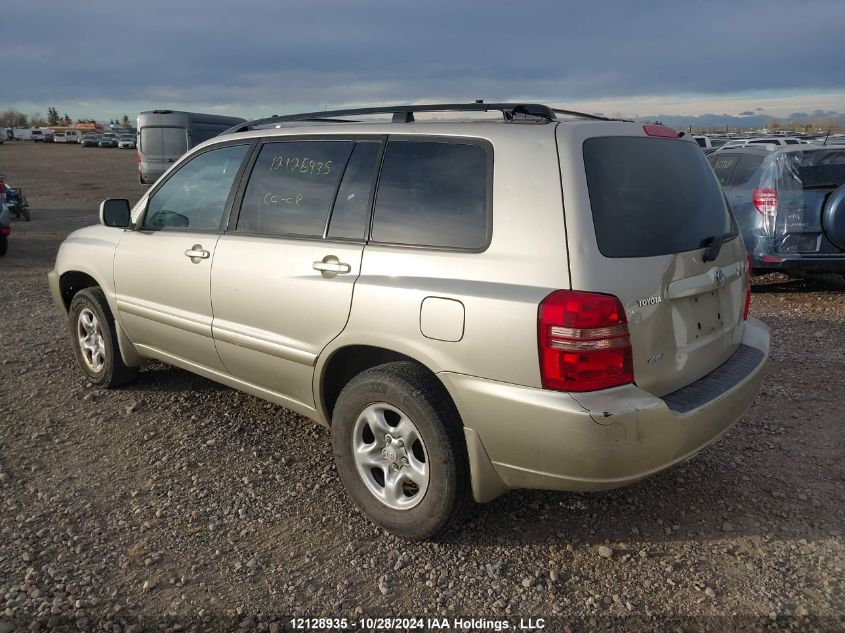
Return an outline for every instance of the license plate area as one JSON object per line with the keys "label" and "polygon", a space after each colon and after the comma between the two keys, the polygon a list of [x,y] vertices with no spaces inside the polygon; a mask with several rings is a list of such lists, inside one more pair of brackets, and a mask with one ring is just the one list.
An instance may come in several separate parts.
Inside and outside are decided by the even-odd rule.
{"label": "license plate area", "polygon": [[677,344],[679,348],[694,344],[702,340],[710,338],[724,329],[724,317],[718,289],[699,294],[672,300],[673,320]]}

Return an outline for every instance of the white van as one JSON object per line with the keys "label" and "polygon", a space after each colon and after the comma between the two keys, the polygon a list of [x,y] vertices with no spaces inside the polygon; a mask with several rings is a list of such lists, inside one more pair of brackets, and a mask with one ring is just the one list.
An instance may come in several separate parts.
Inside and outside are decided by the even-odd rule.
{"label": "white van", "polygon": [[137,136],[138,165],[139,179],[142,184],[152,183],[168,169],[186,151],[240,123],[246,122],[243,118],[198,113],[167,110],[154,110],[140,113],[138,117]]}
{"label": "white van", "polygon": [[66,143],[79,143],[81,138],[82,134],[80,130],[65,130]]}

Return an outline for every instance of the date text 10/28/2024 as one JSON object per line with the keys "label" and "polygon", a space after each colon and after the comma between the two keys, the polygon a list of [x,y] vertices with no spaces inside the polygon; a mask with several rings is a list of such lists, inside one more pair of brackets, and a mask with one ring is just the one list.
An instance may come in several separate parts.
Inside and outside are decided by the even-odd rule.
{"label": "date text 10/28/2024", "polygon": [[503,631],[507,630],[524,631],[540,631],[545,629],[546,621],[542,618],[519,618],[517,622],[504,619],[468,618],[406,617],[362,617],[357,619],[341,618],[299,618],[293,617],[289,621],[292,630],[315,631],[335,631],[358,630],[371,632],[376,631],[417,631],[446,630]]}

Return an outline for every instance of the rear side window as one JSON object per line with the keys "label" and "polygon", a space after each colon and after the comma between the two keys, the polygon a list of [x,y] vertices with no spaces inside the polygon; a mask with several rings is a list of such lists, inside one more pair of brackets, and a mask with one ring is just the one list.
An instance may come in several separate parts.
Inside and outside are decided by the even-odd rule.
{"label": "rear side window", "polygon": [[696,137],[695,139],[699,146],[701,147],[705,147],[706,145],[706,140],[703,138]]}
{"label": "rear side window", "polygon": [[489,241],[490,227],[490,197],[492,185],[492,152],[485,144],[472,143],[407,140],[390,140],[386,148],[375,205],[371,237],[375,242],[473,250],[484,249]]}
{"label": "rear side window", "polygon": [[731,176],[739,160],[739,156],[735,154],[728,155],[724,154],[720,155],[712,156],[708,159],[721,185],[724,186],[729,186]]}
{"label": "rear side window", "polygon": [[254,166],[244,195],[236,230],[240,232],[311,237],[323,237],[329,212],[333,204],[340,180],[353,147],[353,141],[293,141],[265,143]]}
{"label": "rear side window", "polygon": [[764,156],[750,155],[745,154],[741,156],[738,164],[731,175],[730,186],[738,186],[746,184],[751,178],[763,162]]}
{"label": "rear side window", "polygon": [[794,144],[800,144],[800,142],[796,140],[792,139],[786,139],[784,142],[789,145]]}
{"label": "rear side window", "polygon": [[598,247],[605,257],[648,257],[690,251],[701,247],[703,239],[735,230],[723,193],[707,161],[698,147],[688,142],[638,137],[599,137],[586,140],[583,146],[586,175]]}

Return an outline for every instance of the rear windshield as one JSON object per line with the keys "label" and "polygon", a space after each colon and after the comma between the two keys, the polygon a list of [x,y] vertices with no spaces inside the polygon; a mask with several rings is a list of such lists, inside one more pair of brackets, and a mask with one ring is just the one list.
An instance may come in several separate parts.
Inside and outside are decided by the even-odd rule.
{"label": "rear windshield", "polygon": [[696,145],[684,141],[635,137],[595,137],[584,142],[583,150],[586,174],[598,247],[605,257],[648,257],[688,251],[702,247],[703,240],[735,230],[723,193],[706,158]]}

